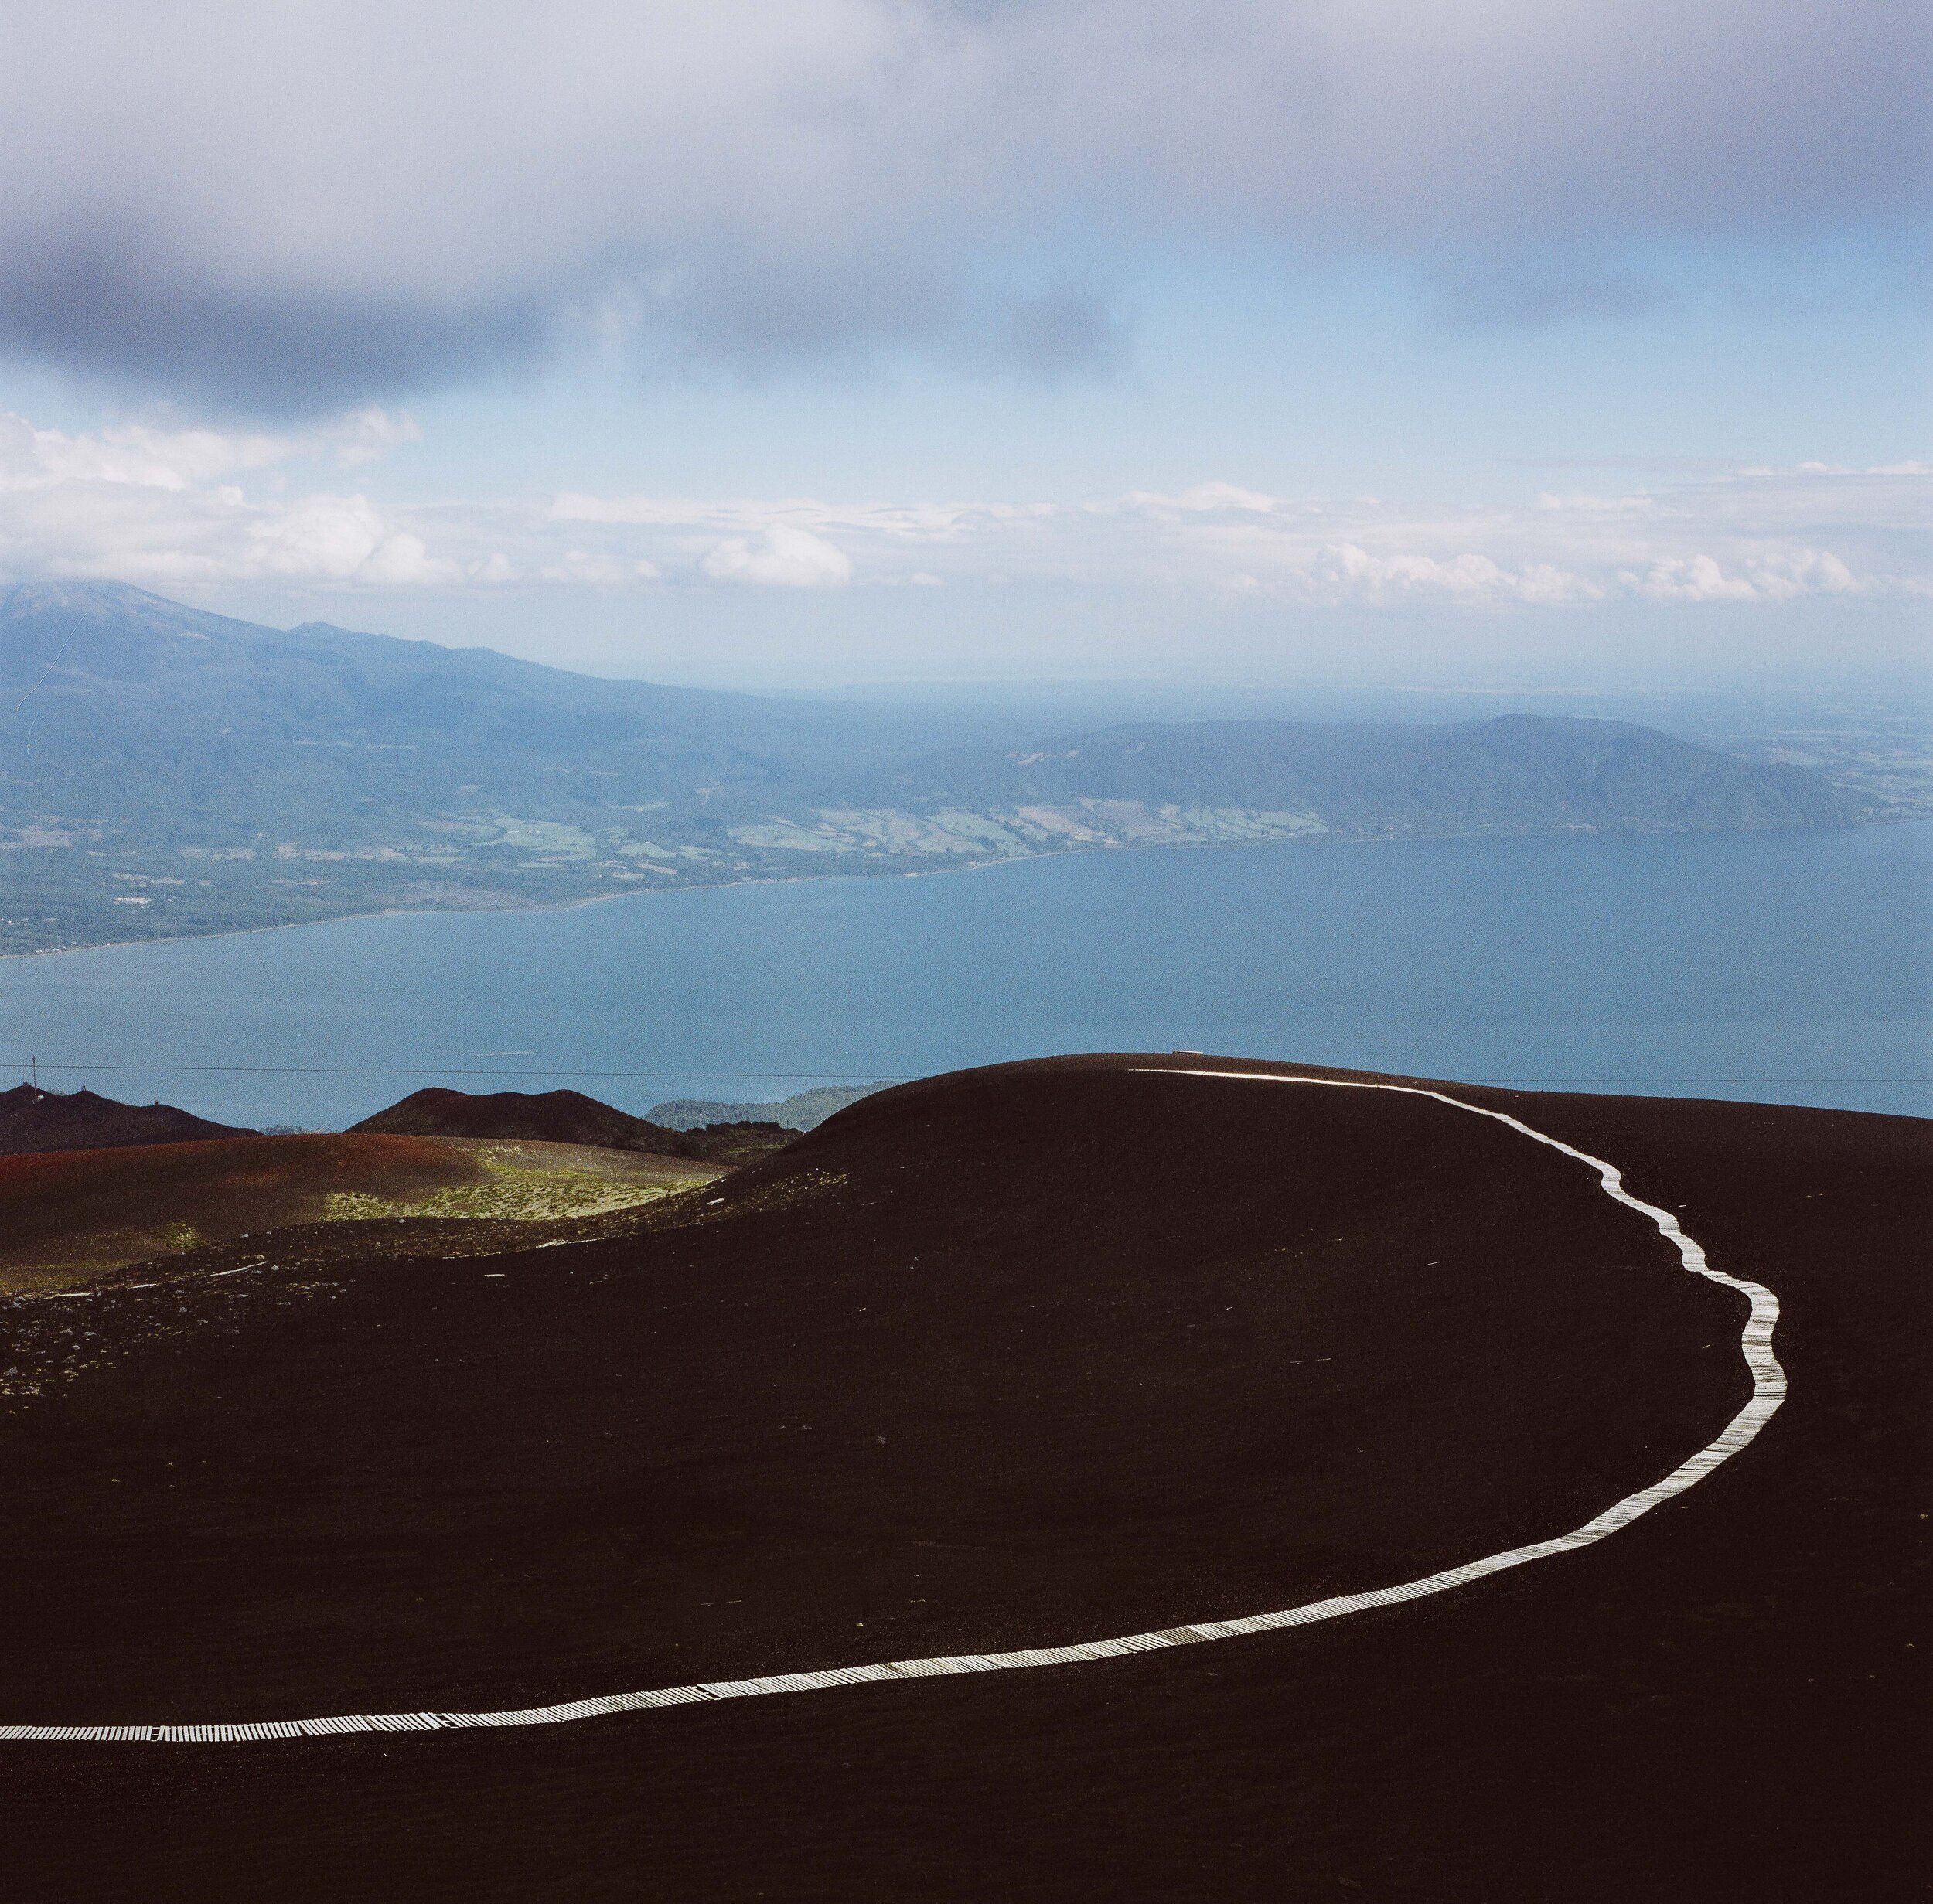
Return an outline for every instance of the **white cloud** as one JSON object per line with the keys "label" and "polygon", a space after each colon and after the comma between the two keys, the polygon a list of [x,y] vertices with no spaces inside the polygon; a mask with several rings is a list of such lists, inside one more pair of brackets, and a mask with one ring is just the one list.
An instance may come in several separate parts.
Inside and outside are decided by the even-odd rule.
{"label": "white cloud", "polygon": [[353,574],[353,579],[375,586],[407,586],[454,582],[460,573],[454,564],[431,557],[421,539],[405,531],[384,536]]}
{"label": "white cloud", "polygon": [[260,468],[302,458],[328,454],[343,466],[373,461],[397,444],[420,440],[420,431],[409,416],[370,407],[298,431],[274,433],[135,423],[111,425],[93,434],[70,435],[57,430],[39,428],[17,414],[0,412],[0,489],[42,488],[89,481],[182,492],[220,475]]}
{"label": "white cloud", "polygon": [[1166,516],[1235,513],[1270,515],[1283,506],[1279,499],[1226,482],[1213,481],[1198,484],[1174,495],[1136,490],[1117,499],[1089,505],[1097,513],[1123,510]]}
{"label": "white cloud", "polygon": [[[565,550],[561,558],[537,571],[540,580],[613,590],[659,579],[660,571],[649,560],[574,548]],[[483,575],[482,580],[510,580],[510,564],[499,553],[484,566],[487,571],[494,564],[503,563],[500,574]]]}
{"label": "white cloud", "polygon": [[1781,598],[1805,594],[1848,594],[1862,592],[1862,584],[1845,562],[1831,552],[1806,549],[1787,555],[1774,556],[1757,564],[1754,572],[1760,591]]}
{"label": "white cloud", "polygon": [[1757,600],[1757,591],[1749,580],[1737,574],[1727,574],[1712,556],[1700,554],[1689,558],[1659,562],[1642,577],[1625,571],[1620,577],[1635,592],[1655,599],[1701,602]]}
{"label": "white cloud", "polygon": [[1627,572],[1620,578],[1636,594],[1653,599],[1698,602],[1731,601],[1781,602],[1811,595],[1852,595],[1880,593],[1916,594],[1933,591],[1933,581],[1924,577],[1861,577],[1832,551],[1802,548],[1749,554],[1730,573],[1709,554],[1660,562],[1642,576]]}
{"label": "white cloud", "polygon": [[[394,528],[366,496],[313,496],[286,508],[254,511],[246,531],[259,559],[244,566],[254,573],[327,582],[362,582],[378,587],[453,583],[459,574],[454,563],[431,557],[421,536]],[[237,513],[247,506],[231,491],[223,499]]]}
{"label": "white cloud", "polygon": [[[957,536],[974,519],[989,514],[1005,516],[1024,513],[1011,504],[889,503],[833,504],[809,498],[700,499],[686,497],[610,496],[567,491],[554,497],[545,513],[554,522],[632,525],[643,527],[762,531],[781,521],[813,531],[837,528],[922,541]],[[1052,506],[1036,506],[1034,511],[1051,513]]]}
{"label": "white cloud", "polygon": [[850,581],[854,570],[851,558],[835,544],[789,523],[773,523],[755,543],[739,536],[725,540],[706,553],[700,565],[704,574],[715,580],[789,588],[840,587]]}
{"label": "white cloud", "polygon": [[313,433],[315,441],[332,447],[337,462],[344,468],[377,461],[398,445],[421,441],[421,431],[412,417],[404,412],[391,412],[377,407],[367,406],[347,413]]}
{"label": "white cloud", "polygon": [[368,410],[302,431],[274,434],[127,424],[78,436],[38,427],[19,416],[0,413],[0,560],[11,571],[99,575],[162,585],[267,577],[315,584],[404,587],[448,585],[460,571],[365,495],[310,494],[291,499],[251,500],[239,483],[216,480],[323,455],[339,462],[363,462],[417,434],[411,421]]}
{"label": "white cloud", "polygon": [[73,437],[0,414],[0,571],[118,577],[161,588],[275,580],[300,590],[704,588],[720,584],[780,589],[1035,588],[1192,602],[1556,609],[1604,601],[1777,605],[1818,597],[1922,597],[1933,592],[1933,554],[1927,534],[1933,469],[1752,471],[1606,495],[1545,496],[1522,506],[1410,508],[1372,497],[1275,496],[1227,480],[1078,500],[826,502],[809,498],[714,499],[568,493],[525,502],[400,506],[326,488],[302,493],[290,479],[302,459],[335,459],[339,447],[406,441],[409,426],[357,419],[282,436],[131,427]]}
{"label": "white cloud", "polygon": [[346,579],[373,557],[384,538],[383,522],[364,497],[313,496],[288,509],[258,518],[249,525],[248,533],[261,551],[261,566],[271,574],[323,579]]}
{"label": "white cloud", "polygon": [[1546,606],[1601,598],[1604,589],[1590,580],[1543,563],[1514,571],[1502,567],[1488,556],[1468,551],[1446,558],[1414,552],[1372,555],[1352,543],[1324,544],[1307,571],[1312,598],[1331,602],[1357,600],[1373,603],[1431,598],[1471,605],[1495,605],[1513,601]]}

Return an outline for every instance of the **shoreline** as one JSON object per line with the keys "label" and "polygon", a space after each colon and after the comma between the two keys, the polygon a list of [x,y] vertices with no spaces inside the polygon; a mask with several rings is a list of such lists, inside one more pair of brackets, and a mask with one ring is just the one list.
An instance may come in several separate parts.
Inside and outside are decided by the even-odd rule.
{"label": "shoreline", "polygon": [[1300,833],[1253,839],[1103,843],[944,865],[863,873],[844,872],[750,876],[707,884],[593,893],[557,901],[484,907],[385,906],[259,925],[0,952],[0,968],[10,961],[52,958],[320,928],[352,920],[451,915],[501,916],[524,913],[562,913],[601,904],[643,898],[666,898],[684,894],[754,886],[949,876],[1081,855],[1106,853],[1336,845],[1369,846],[1499,839],[1601,839],[1747,837],[1852,832],[1933,820],[1933,815],[1901,814],[1856,820],[1845,826],[1618,829],[1589,827],[1489,829],[1451,833],[1387,834]]}

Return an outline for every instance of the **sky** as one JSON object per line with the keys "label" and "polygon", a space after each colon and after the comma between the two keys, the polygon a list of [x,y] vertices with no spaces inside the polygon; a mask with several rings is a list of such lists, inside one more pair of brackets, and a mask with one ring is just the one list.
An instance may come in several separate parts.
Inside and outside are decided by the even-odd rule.
{"label": "sky", "polygon": [[1924,673],[1933,593],[1928,335],[1928,15],[1904,0],[762,0],[525,3],[71,0],[0,15],[0,577],[104,577],[278,625],[315,618],[654,679],[755,687],[1047,679],[1602,685],[1890,678]]}

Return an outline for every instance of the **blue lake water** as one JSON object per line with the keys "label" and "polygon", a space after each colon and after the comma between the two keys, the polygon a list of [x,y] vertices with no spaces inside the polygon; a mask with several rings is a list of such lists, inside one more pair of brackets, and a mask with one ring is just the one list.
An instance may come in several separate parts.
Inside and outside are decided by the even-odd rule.
{"label": "blue lake water", "polygon": [[1933,822],[1842,831],[1737,836],[1574,836],[1097,852],[933,877],[809,881],[631,896],[561,912],[388,916],[268,932],[0,961],[0,1061],[41,1057],[43,1080],[142,1100],[159,1097],[227,1120],[339,1127],[425,1082],[532,1090],[568,1084],[637,1112],[671,1095],[776,1098],[808,1083],[912,1077],[966,1064],[1074,1050],[1189,1048],[1521,1085],[1760,1099],[1933,1115]]}

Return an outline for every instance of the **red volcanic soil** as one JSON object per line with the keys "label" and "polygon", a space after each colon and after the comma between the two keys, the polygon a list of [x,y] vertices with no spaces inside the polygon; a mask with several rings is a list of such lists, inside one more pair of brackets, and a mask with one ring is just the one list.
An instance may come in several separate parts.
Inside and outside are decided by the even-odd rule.
{"label": "red volcanic soil", "polygon": [[[1399,1095],[1142,1074],[1129,1060],[1087,1058],[969,1072],[876,1095],[639,1235],[516,1257],[329,1269],[329,1286],[240,1277],[195,1322],[193,1288],[104,1293],[86,1307],[96,1367],[60,1395],[0,1416],[0,1721],[159,1721],[510,1706],[729,1676],[1096,1638],[1390,1584],[1572,1528],[1706,1444],[1746,1398],[1738,1295],[1687,1275],[1647,1221],[1603,1197],[1593,1172],[1485,1119]],[[1924,1735],[1907,1681],[1924,1589],[1927,1126],[1910,1120],[1737,1105],[1451,1090],[1612,1160],[1730,1270],[1775,1290],[1792,1396],[1755,1442],[1696,1488],[1601,1543],[1430,1599],[1307,1628],[1098,1664],[738,1701],[548,1729],[212,1746],[0,1745],[10,1895],[93,1898],[1267,1899],[1815,1900],[1923,1895],[1916,1818]]]}
{"label": "red volcanic soil", "polygon": [[181,1248],[185,1230],[203,1242],[321,1218],[329,1194],[352,1191],[407,1201],[447,1187],[487,1182],[489,1173],[458,1146],[424,1137],[320,1135],[269,1136],[0,1157],[0,1274],[122,1262]]}

